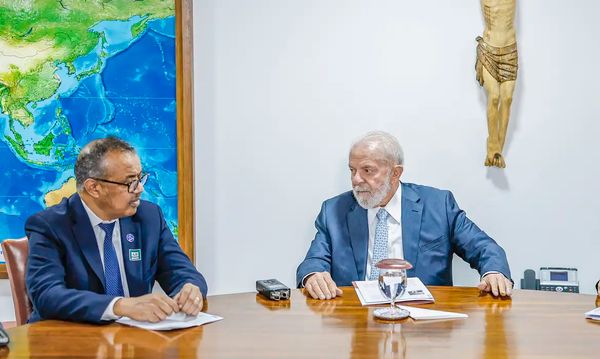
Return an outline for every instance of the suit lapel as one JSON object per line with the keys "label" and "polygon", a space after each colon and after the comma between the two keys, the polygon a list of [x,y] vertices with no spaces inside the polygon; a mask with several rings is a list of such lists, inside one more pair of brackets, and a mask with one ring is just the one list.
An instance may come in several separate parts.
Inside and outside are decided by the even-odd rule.
{"label": "suit lapel", "polygon": [[413,265],[413,269],[417,267],[418,255],[422,214],[423,206],[419,196],[415,191],[406,185],[402,183],[402,212],[401,216],[402,228],[402,236],[403,250],[405,259]]}
{"label": "suit lapel", "polygon": [[123,254],[123,259],[130,296],[139,296],[147,293],[143,276],[143,267],[142,265],[145,253],[142,252],[141,238],[141,234],[138,222],[133,220],[132,217],[120,218],[121,243]]}
{"label": "suit lapel", "polygon": [[358,275],[358,280],[364,280],[365,276],[367,258],[369,233],[367,215],[367,211],[361,207],[355,202],[354,206],[347,215],[347,221],[349,230],[350,240],[353,252],[356,267]]}
{"label": "suit lapel", "polygon": [[105,283],[104,272],[96,239],[91,223],[78,194],[75,194],[69,199],[71,216],[74,222],[73,233],[75,239],[78,243],[85,258],[100,281],[104,291],[105,289]]}

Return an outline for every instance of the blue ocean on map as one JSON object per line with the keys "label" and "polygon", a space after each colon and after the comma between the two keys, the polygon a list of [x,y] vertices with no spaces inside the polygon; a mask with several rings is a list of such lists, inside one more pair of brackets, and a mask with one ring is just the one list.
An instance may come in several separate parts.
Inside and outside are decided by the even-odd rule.
{"label": "blue ocean on map", "polygon": [[[44,197],[46,193],[60,188],[73,174],[74,161],[81,147],[93,139],[115,135],[131,143],[138,151],[144,170],[151,174],[142,197],[160,205],[172,230],[177,226],[177,195],[175,47],[175,26],[174,17],[149,21],[146,30],[133,39],[128,29],[143,18],[137,16],[125,21],[104,21],[95,25],[91,30],[104,33],[105,43],[101,43],[92,51],[74,62],[75,73],[70,73],[64,64],[60,66],[57,75],[61,80],[61,85],[53,97],[27,106],[34,116],[35,124],[24,129],[16,120],[12,124],[21,135],[28,149],[47,135],[50,130],[55,135],[52,152],[48,154],[39,154],[27,149],[28,157],[24,159],[17,155],[4,139],[0,144],[0,157],[2,161],[2,179],[0,185],[0,239],[24,237],[24,223],[30,215],[45,208]],[[0,118],[0,133],[10,134],[7,116],[2,114]],[[100,61],[102,65],[101,72],[77,78],[80,74],[93,68]]]}

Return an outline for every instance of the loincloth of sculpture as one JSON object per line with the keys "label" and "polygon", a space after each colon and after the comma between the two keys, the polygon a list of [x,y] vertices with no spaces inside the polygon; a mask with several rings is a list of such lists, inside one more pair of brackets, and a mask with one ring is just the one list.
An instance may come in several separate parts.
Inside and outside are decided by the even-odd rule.
{"label": "loincloth of sculpture", "polygon": [[481,36],[477,36],[476,41],[478,42],[477,49],[477,58],[475,67],[476,71],[476,78],[480,85],[483,86],[484,80],[482,74],[483,68],[484,66],[494,79],[500,83],[507,81],[513,81],[517,79],[518,61],[517,44],[516,43],[502,47],[495,47],[487,44]]}

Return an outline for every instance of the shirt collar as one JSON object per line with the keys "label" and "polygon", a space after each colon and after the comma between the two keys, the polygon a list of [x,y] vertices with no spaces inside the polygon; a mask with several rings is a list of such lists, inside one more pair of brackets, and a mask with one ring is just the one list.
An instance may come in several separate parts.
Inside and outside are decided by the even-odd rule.
{"label": "shirt collar", "polygon": [[402,184],[400,183],[398,188],[388,203],[385,207],[377,207],[368,209],[368,223],[373,223],[380,208],[384,208],[396,223],[401,223],[401,206],[402,188]]}
{"label": "shirt collar", "polygon": [[107,221],[103,220],[96,215],[87,205],[83,199],[81,197],[81,201],[86,212],[90,220],[92,227],[95,227],[99,225],[97,224],[104,223],[112,223],[117,221],[118,219],[113,220],[111,221]]}

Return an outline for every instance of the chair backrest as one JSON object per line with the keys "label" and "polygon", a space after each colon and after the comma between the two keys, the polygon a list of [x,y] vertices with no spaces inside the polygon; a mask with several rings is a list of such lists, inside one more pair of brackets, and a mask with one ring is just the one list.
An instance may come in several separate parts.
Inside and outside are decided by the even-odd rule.
{"label": "chair backrest", "polygon": [[28,239],[25,237],[20,239],[9,239],[5,240],[1,243],[4,254],[8,276],[11,288],[15,311],[17,325],[25,325],[32,312],[32,306],[27,293],[25,278],[28,254]]}

